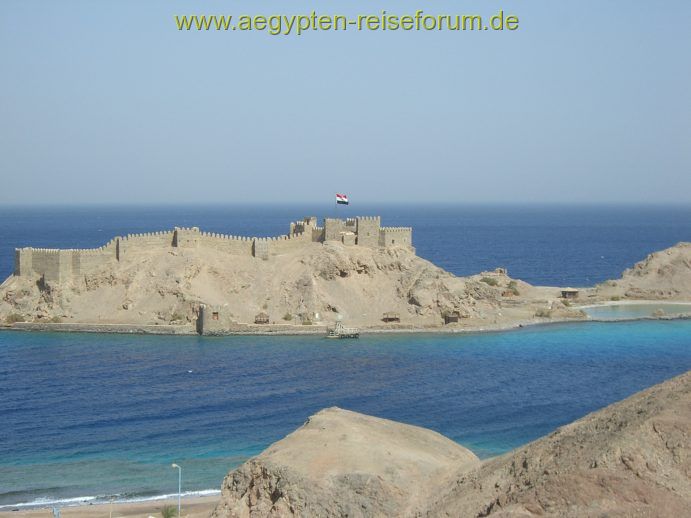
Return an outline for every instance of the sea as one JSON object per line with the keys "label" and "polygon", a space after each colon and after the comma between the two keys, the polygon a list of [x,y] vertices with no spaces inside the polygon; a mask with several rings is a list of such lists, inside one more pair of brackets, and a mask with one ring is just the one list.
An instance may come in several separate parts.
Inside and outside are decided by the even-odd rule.
{"label": "sea", "polygon": [[[178,477],[171,463],[182,466],[183,494],[216,494],[226,473],[302,424],[311,415],[325,407],[336,406],[430,428],[471,449],[482,458],[498,455],[535,439],[586,414],[691,368],[691,320],[559,324],[492,333],[364,335],[356,341],[328,341],[318,337],[218,337],[113,335],[0,331],[0,511],[33,506],[155,499],[177,493]],[[308,215],[345,217],[380,214],[383,224],[412,226],[417,254],[460,276],[505,266],[511,275],[536,284],[579,287],[613,278],[651,252],[691,239],[691,207],[517,206],[386,206],[380,207],[202,206],[88,206],[80,207],[0,207],[0,277],[11,275],[16,246],[79,248],[100,246],[116,235],[168,229],[174,226],[198,226],[206,231],[262,236],[286,233],[289,222]]]}

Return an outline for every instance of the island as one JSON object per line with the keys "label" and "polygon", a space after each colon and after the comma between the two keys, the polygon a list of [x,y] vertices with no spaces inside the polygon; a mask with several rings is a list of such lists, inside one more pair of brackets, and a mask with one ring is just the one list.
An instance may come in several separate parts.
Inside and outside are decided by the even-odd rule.
{"label": "island", "polygon": [[14,272],[0,287],[0,326],[13,329],[188,334],[276,333],[281,334],[322,333],[339,321],[367,332],[436,331],[448,332],[505,329],[539,323],[588,319],[584,306],[638,300],[691,301],[691,243],[682,243],[652,255],[623,273],[620,279],[582,288],[537,286],[512,278],[504,267],[465,277],[455,276],[415,254],[412,227],[382,227],[380,216],[342,219],[325,218],[321,225],[315,216],[291,223],[287,234],[274,237],[248,237],[205,232],[196,227],[115,237],[97,249],[61,249],[17,248]]}

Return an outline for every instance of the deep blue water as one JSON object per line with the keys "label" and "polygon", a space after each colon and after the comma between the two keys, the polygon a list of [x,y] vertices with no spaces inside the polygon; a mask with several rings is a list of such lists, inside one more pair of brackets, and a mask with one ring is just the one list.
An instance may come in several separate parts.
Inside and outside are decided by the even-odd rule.
{"label": "deep blue water", "polygon": [[650,253],[673,245],[680,241],[691,241],[691,207],[539,207],[357,206],[335,208],[329,205],[310,207],[181,206],[161,207],[0,208],[0,278],[5,279],[13,270],[14,248],[23,246],[77,248],[102,246],[115,235],[169,229],[175,226],[198,226],[204,230],[239,235],[267,236],[287,233],[289,222],[308,215],[329,216],[381,215],[385,226],[414,226],[414,243],[419,255],[458,275],[472,274],[499,266],[507,267],[511,275],[535,284],[584,286],[619,276],[622,271]]}
{"label": "deep blue water", "polygon": [[[0,332],[0,505],[90,496],[142,497],[176,492],[177,478],[169,463],[178,462],[184,469],[184,488],[190,491],[218,488],[226,471],[299,426],[312,412],[334,405],[432,428],[471,448],[483,458],[519,446],[587,413],[691,368],[691,321],[561,325],[502,333],[442,336],[424,335],[366,336],[357,341],[335,344],[316,337],[164,337]],[[393,207],[340,209],[339,215],[382,214],[384,224],[414,226],[414,243],[420,255],[459,275],[502,266],[508,267],[511,274],[536,284],[585,286],[613,277],[649,253],[691,238],[691,208],[533,207]],[[96,247],[116,235],[196,225],[208,231],[253,235],[273,235],[287,232],[288,222],[310,214],[334,216],[334,207],[297,208],[293,207],[86,207],[78,208],[0,208],[0,279],[11,274],[15,247]]]}
{"label": "deep blue water", "polygon": [[185,490],[217,489],[226,471],[296,428],[311,414],[326,406],[337,406],[432,428],[467,446],[484,458],[521,445],[585,414],[691,368],[691,321],[643,321],[624,323],[586,323],[533,328],[501,333],[454,335],[372,335],[353,341],[335,343],[318,337],[178,337],[0,332],[0,505],[85,496],[117,495],[129,498],[176,492],[177,479],[170,462],[183,465]]}

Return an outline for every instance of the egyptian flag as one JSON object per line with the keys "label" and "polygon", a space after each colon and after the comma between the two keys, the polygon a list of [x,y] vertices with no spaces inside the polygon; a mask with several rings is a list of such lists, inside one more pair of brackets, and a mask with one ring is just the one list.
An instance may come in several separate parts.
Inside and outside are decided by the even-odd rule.
{"label": "egyptian flag", "polygon": [[347,195],[337,193],[336,196],[336,203],[339,204],[348,205],[349,203]]}

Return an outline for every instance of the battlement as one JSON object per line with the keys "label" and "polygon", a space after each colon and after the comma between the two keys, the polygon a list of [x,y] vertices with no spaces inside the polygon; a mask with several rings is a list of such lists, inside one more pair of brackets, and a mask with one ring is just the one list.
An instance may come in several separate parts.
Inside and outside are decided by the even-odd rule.
{"label": "battlement", "polygon": [[266,237],[249,237],[202,231],[197,227],[176,227],[172,230],[128,234],[113,238],[103,246],[90,249],[57,249],[28,247],[15,249],[15,276],[39,275],[46,281],[62,282],[101,271],[113,266],[127,257],[155,250],[197,248],[201,247],[213,249],[232,255],[243,255],[268,260],[274,255],[295,251],[314,243],[323,243],[327,241],[337,241],[348,246],[384,247],[401,246],[412,248],[412,227],[381,227],[379,216],[371,216],[342,219],[325,218],[322,226],[318,226],[316,217],[312,216],[290,224],[290,232],[285,235]]}

